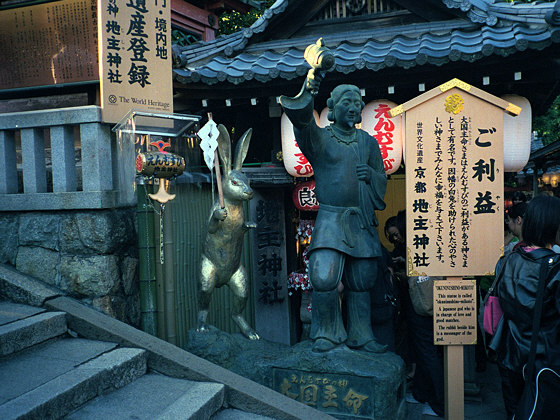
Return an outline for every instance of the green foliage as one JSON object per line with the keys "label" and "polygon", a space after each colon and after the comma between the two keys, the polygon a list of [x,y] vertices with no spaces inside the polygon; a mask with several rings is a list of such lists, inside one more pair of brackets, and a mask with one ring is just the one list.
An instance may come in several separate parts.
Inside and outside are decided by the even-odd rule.
{"label": "green foliage", "polygon": [[560,139],[560,96],[558,96],[544,115],[533,118],[533,130],[537,131],[543,142],[543,146]]}
{"label": "green foliage", "polygon": [[248,13],[242,14],[236,11],[229,12],[225,12],[219,16],[219,24],[218,35],[225,35],[233,33],[250,26],[260,17],[264,14],[265,10],[274,4],[275,0],[265,0],[260,7],[251,9]]}

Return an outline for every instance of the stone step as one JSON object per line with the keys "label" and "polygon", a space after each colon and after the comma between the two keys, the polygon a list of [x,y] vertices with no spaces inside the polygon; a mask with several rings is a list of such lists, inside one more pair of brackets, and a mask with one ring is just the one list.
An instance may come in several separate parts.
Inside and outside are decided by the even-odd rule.
{"label": "stone step", "polygon": [[96,420],[100,419],[109,420],[131,419],[160,420],[178,420],[183,419],[202,420],[208,419],[222,407],[224,399],[224,386],[221,384],[190,381],[161,375],[156,373],[149,373],[126,386],[111,393],[100,396],[91,401],[65,418],[67,420]]}
{"label": "stone step", "polygon": [[[0,325],[0,357],[11,354],[59,336],[65,334],[67,330],[66,318],[64,312],[44,312],[28,317]],[[7,315],[2,318],[6,319]]]}
{"label": "stone step", "polygon": [[55,340],[26,350],[19,353],[0,359],[0,418],[4,420],[17,419],[61,418],[95,397],[104,393],[124,386],[145,374],[147,367],[147,354],[144,350],[128,348],[114,348],[116,344],[72,338]]}
{"label": "stone step", "polygon": [[0,301],[0,325],[3,325],[41,313],[46,311],[46,309],[12,302],[8,301]]}
{"label": "stone step", "polygon": [[228,408],[230,409],[224,409],[218,412],[209,419],[211,420],[276,420],[273,418],[253,413],[249,413],[244,411]]}

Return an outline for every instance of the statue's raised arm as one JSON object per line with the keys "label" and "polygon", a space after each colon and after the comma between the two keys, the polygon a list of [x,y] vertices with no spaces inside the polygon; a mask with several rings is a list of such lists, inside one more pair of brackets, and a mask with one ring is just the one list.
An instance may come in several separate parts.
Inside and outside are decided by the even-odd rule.
{"label": "statue's raised arm", "polygon": [[325,73],[333,66],[335,61],[334,56],[330,50],[325,46],[321,37],[316,43],[308,46],[305,51],[304,58],[311,68],[308,72],[300,93],[295,97],[281,96],[280,102],[293,125],[297,129],[305,128],[313,119],[313,107],[314,103],[313,98],[317,95],[320,85]]}

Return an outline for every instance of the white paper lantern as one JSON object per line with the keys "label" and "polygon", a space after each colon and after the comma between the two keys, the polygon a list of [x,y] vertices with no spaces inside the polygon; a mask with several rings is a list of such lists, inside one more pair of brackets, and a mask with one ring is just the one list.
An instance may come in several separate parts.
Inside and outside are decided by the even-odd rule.
{"label": "white paper lantern", "polygon": [[[291,122],[285,113],[283,113],[281,119],[281,130],[282,148],[283,160],[286,171],[292,176],[297,177],[308,177],[313,176],[313,169],[311,165],[305,157],[299,148],[296,141],[292,123]],[[314,117],[318,125],[319,123],[319,114],[314,109]]]}
{"label": "white paper lantern", "polygon": [[514,117],[506,113],[504,115],[504,170],[507,172],[518,172],[523,169],[529,160],[531,145],[532,121],[532,114],[530,102],[525,98],[518,95],[509,94],[501,97],[504,100],[518,106],[522,109],[520,114]]}
{"label": "white paper lantern", "polygon": [[550,185],[554,188],[556,188],[558,185],[560,181],[560,173],[553,173],[550,178]]}
{"label": "white paper lantern", "polygon": [[390,109],[396,107],[396,103],[386,100],[376,100],[367,104],[362,111],[362,129],[377,139],[380,148],[386,173],[391,174],[397,171],[400,166],[402,161],[403,151],[402,119],[402,114],[392,118],[388,117]]}

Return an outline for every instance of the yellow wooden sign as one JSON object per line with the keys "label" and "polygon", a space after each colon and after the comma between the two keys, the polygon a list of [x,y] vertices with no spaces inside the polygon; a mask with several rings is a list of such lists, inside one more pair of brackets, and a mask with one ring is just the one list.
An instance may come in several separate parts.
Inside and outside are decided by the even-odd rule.
{"label": "yellow wooden sign", "polygon": [[394,109],[394,114],[406,111],[405,128],[405,150],[407,221],[406,239],[407,243],[408,276],[468,276],[492,273],[503,248],[503,112],[513,110],[507,102],[453,78],[453,80],[422,95]]}
{"label": "yellow wooden sign", "polygon": [[117,122],[131,109],[146,111],[173,113],[171,37],[170,1],[166,0],[147,2],[136,0],[126,2],[115,0],[97,1],[100,14],[99,25],[99,57],[101,92],[102,120],[106,122]]}

